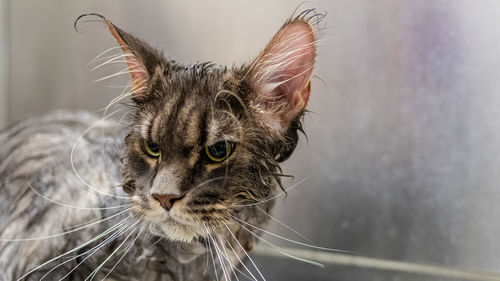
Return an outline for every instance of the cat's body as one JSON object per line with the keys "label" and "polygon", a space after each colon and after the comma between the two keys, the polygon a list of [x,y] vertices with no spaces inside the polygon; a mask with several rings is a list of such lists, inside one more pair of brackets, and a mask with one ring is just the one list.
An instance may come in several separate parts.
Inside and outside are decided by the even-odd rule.
{"label": "cat's body", "polygon": [[168,59],[145,43],[121,30],[104,17],[94,14],[106,25],[124,53],[108,58],[105,63],[125,62],[131,77],[129,96],[133,102],[125,125],[86,113],[61,112],[21,122],[0,133],[0,273],[0,280],[128,280],[230,280],[237,265],[255,280],[264,278],[253,276],[243,263],[266,222],[281,180],[280,163],[288,158],[297,144],[301,117],[309,98],[310,84],[316,51],[316,37],[310,21],[316,22],[322,17],[309,10],[287,21],[252,64],[229,68],[204,63],[186,67]]}

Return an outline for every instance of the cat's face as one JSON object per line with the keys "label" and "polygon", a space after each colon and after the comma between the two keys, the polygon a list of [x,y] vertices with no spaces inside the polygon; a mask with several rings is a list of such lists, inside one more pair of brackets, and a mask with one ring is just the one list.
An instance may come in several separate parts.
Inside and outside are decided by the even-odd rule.
{"label": "cat's face", "polygon": [[265,127],[255,121],[255,111],[238,103],[240,98],[245,103],[251,89],[238,91],[230,86],[241,71],[227,70],[214,67],[196,66],[192,68],[175,70],[174,72],[161,72],[157,83],[162,85],[157,97],[139,104],[136,114],[135,125],[126,140],[127,153],[126,158],[128,185],[133,186],[132,196],[136,205],[134,210],[144,216],[145,220],[152,222],[164,233],[171,238],[181,240],[189,240],[206,231],[204,224],[208,227],[217,227],[229,222],[234,211],[246,207],[237,207],[241,205],[251,203],[267,198],[274,187],[272,173],[278,173],[278,168],[273,151],[277,141]]}
{"label": "cat's face", "polygon": [[121,30],[105,19],[110,31],[124,51],[132,81],[132,98],[135,104],[134,123],[125,143],[126,149],[124,157],[124,189],[132,196],[135,213],[151,224],[151,231],[174,240],[187,241],[231,222],[233,216],[241,217],[252,208],[254,203],[262,202],[271,197],[280,178],[279,162],[289,157],[297,142],[297,131],[300,127],[300,118],[309,97],[311,75],[316,53],[314,32],[308,21],[303,16],[288,21],[273,38],[262,53],[249,65],[229,69],[207,64],[199,64],[189,67],[185,67],[168,60],[146,44]]}

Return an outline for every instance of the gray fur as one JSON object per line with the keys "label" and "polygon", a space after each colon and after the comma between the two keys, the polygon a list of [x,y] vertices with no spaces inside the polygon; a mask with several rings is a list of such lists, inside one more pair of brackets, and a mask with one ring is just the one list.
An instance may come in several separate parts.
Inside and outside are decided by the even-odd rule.
{"label": "gray fur", "polygon": [[[308,11],[286,22],[253,64],[230,68],[204,63],[186,67],[167,59],[145,43],[121,30],[105,18],[99,15],[123,49],[132,78],[131,107],[127,126],[86,113],[58,112],[18,123],[0,133],[0,280],[86,280],[107,278],[113,280],[223,280],[224,275],[230,277],[252,247],[260,231],[243,229],[242,221],[261,228],[266,223],[282,176],[279,164],[293,152],[298,140],[297,131],[301,130],[301,117],[308,99],[316,39],[309,20],[317,18]],[[207,154],[207,149],[219,142],[231,144],[232,151],[223,161],[212,161]],[[175,194],[180,196],[168,211],[163,209],[154,197],[154,193]],[[161,156],[149,154],[145,146],[154,143]]]}

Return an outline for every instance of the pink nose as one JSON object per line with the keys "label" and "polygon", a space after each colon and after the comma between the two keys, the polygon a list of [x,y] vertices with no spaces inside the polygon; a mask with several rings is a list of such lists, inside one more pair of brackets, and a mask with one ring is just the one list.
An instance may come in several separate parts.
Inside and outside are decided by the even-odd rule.
{"label": "pink nose", "polygon": [[162,207],[168,211],[170,210],[175,202],[176,201],[181,199],[182,198],[180,195],[168,194],[159,194],[156,193],[152,194],[152,197],[159,202]]}

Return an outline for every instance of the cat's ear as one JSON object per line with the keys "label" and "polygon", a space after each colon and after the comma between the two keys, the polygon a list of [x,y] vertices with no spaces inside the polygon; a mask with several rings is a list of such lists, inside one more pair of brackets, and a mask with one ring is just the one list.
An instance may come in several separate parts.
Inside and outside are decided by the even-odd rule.
{"label": "cat's ear", "polygon": [[293,120],[305,109],[310,95],[310,83],[316,55],[316,42],[315,31],[309,22],[301,17],[296,19],[288,21],[271,40],[251,66],[249,71],[251,82],[256,92],[252,105],[264,115],[264,122],[282,133],[286,132]]}
{"label": "cat's ear", "polygon": [[122,49],[123,53],[120,57],[124,57],[126,62],[127,68],[131,76],[131,88],[130,92],[134,100],[139,101],[144,100],[149,89],[151,80],[158,68],[167,67],[162,55],[152,47],[141,40],[123,31],[106,18],[99,14],[92,13],[90,14],[81,15],[75,22],[75,30],[77,22],[83,17],[90,16],[95,16],[101,19],[106,25],[111,34]]}

